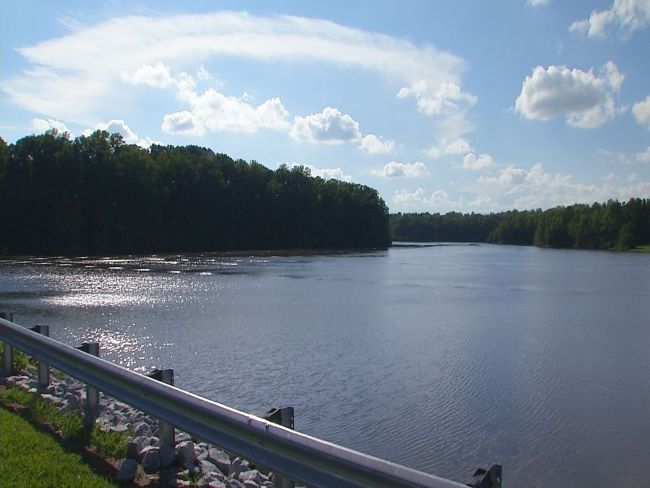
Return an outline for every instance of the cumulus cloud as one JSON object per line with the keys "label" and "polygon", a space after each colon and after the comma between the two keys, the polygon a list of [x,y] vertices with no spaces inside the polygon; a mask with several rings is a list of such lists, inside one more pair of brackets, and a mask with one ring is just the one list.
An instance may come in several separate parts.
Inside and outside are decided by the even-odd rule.
{"label": "cumulus cloud", "polygon": [[545,6],[546,5],[551,1],[549,0],[527,0],[527,4],[533,7]]}
{"label": "cumulus cloud", "polygon": [[395,145],[394,141],[389,139],[385,140],[373,134],[368,134],[363,137],[361,141],[360,148],[369,154],[388,154],[394,151]]}
{"label": "cumulus cloud", "polygon": [[477,157],[474,153],[469,153],[464,156],[462,166],[463,170],[475,171],[479,171],[489,169],[495,165],[494,161],[491,155],[485,153],[481,154]]}
{"label": "cumulus cloud", "polygon": [[141,138],[129,127],[123,119],[114,119],[107,122],[101,122],[96,125],[94,129],[86,129],[82,132],[84,136],[88,136],[96,130],[102,130],[107,132],[110,134],[117,133],[121,135],[127,144],[135,144],[144,148],[148,148],[153,144],[159,144],[159,142],[152,140],[149,137]]}
{"label": "cumulus cloud", "polygon": [[425,176],[429,174],[426,167],[422,162],[408,163],[401,163],[394,161],[390,161],[380,170],[371,171],[373,175],[385,178],[402,177],[413,178]]}
{"label": "cumulus cloud", "polygon": [[479,177],[475,190],[496,200],[500,200],[508,203],[510,207],[526,209],[537,208],[548,208],[560,205],[571,205],[577,203],[591,203],[597,201],[604,201],[611,198],[626,200],[632,197],[646,198],[650,196],[650,182],[617,178],[613,176],[604,179],[601,185],[580,183],[575,181],[571,175],[562,173],[551,173],[546,171],[542,164],[538,163],[528,170],[512,165],[502,169],[495,175]]}
{"label": "cumulus cloud", "polygon": [[289,163],[289,168],[291,169],[295,167],[303,167],[309,170],[309,173],[313,176],[322,178],[326,180],[334,179],[349,182],[353,180],[352,176],[346,173],[340,166],[333,168],[318,168],[311,164],[307,164]]}
{"label": "cumulus cloud", "polygon": [[189,111],[183,111],[164,115],[161,129],[165,132],[171,134],[189,135],[196,136],[201,136],[205,134],[205,128],[201,122]]}
{"label": "cumulus cloud", "polygon": [[56,130],[59,134],[70,133],[69,129],[67,127],[63,122],[50,118],[47,119],[47,120],[39,118],[33,118],[31,122],[33,132],[36,134],[44,133],[49,130]]}
{"label": "cumulus cloud", "polygon": [[414,97],[423,112],[446,114],[474,103],[476,98],[463,90],[461,76],[466,64],[461,58],[430,45],[419,46],[403,39],[346,27],[326,20],[287,16],[263,17],[234,12],[218,12],[186,15],[120,17],[86,27],[77,28],[68,34],[18,49],[29,65],[21,74],[3,81],[2,88],[15,103],[29,110],[68,120],[81,122],[94,116],[95,110],[122,99],[119,95],[127,82],[162,87],[171,86],[165,65],[186,70],[214,58],[227,56],[279,63],[317,62],[370,71],[399,84],[395,89],[401,98]]}
{"label": "cumulus cloud", "polygon": [[447,191],[438,189],[431,192],[428,192],[421,188],[418,188],[412,192],[402,189],[394,191],[393,200],[396,205],[408,209],[418,209],[436,212],[458,211],[487,210],[494,207],[492,200],[489,196],[481,195],[471,198],[461,195],[454,199],[452,199]]}
{"label": "cumulus cloud", "polygon": [[351,175],[345,173],[343,169],[340,166],[335,168],[317,168],[309,163],[308,165],[304,165],[310,170],[310,172],[313,176],[320,177],[326,180],[333,179],[349,182],[353,179]]}
{"label": "cumulus cloud", "polygon": [[138,142],[139,138],[125,122],[124,120],[120,119],[115,119],[105,123],[99,123],[95,129],[107,131],[109,134],[118,133],[123,137],[125,142],[129,144],[133,144]]}
{"label": "cumulus cloud", "polygon": [[350,115],[346,114],[335,108],[327,106],[321,113],[313,113],[303,117],[299,116],[295,117],[293,125],[289,133],[292,138],[299,141],[320,142],[331,144],[338,144],[350,141],[361,141],[361,135],[359,124]]}
{"label": "cumulus cloud", "polygon": [[442,140],[439,144],[430,146],[425,152],[426,155],[434,159],[446,155],[465,155],[475,150],[468,141],[460,136],[458,138],[451,140],[444,138]]}
{"label": "cumulus cloud", "polygon": [[137,85],[145,85],[160,88],[166,88],[176,83],[170,72],[170,68],[159,61],[154,65],[144,64],[131,73],[125,72],[121,72],[121,79],[130,83]]}
{"label": "cumulus cloud", "polygon": [[638,123],[644,125],[650,130],[650,96],[647,96],[644,100],[637,103],[633,105],[632,111]]}
{"label": "cumulus cloud", "polygon": [[646,150],[642,152],[638,153],[637,153],[635,157],[636,161],[647,164],[650,164],[650,146],[648,146]]}
{"label": "cumulus cloud", "polygon": [[599,76],[591,69],[586,72],[579,69],[570,69],[565,66],[550,65],[547,69],[537,65],[532,74],[524,79],[521,92],[516,101],[515,110],[529,119],[546,121],[559,116],[564,116],[567,124],[579,128],[592,128],[600,126],[617,113],[613,95],[619,91],[624,78],[612,61],[604,65]]}
{"label": "cumulus cloud", "polygon": [[416,98],[418,109],[422,112],[428,115],[449,115],[469,108],[475,104],[477,100],[476,96],[462,90],[460,86],[455,83],[450,82],[438,84],[432,86],[427,80],[418,80],[409,86],[401,88],[397,94],[397,98]]}
{"label": "cumulus cloud", "polygon": [[628,38],[634,31],[647,27],[650,23],[650,0],[615,0],[609,10],[594,10],[588,18],[576,21],[572,23],[569,29],[572,33],[587,35],[592,38],[608,38],[615,34],[623,38]]}

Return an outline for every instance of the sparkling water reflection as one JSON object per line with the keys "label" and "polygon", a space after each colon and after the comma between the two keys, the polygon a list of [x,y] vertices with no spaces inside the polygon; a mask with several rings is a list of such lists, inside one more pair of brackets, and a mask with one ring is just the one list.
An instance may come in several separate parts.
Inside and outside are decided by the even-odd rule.
{"label": "sparkling water reflection", "polygon": [[12,310],[19,324],[51,324],[53,337],[71,343],[99,339],[105,357],[140,372],[156,367],[174,367],[178,386],[246,411],[261,413],[272,406],[295,405],[297,429],[370,453],[457,480],[465,480],[473,466],[491,462],[504,463],[508,486],[643,486],[650,447],[650,362],[646,351],[650,350],[650,259],[644,255],[546,250],[500,246],[440,246],[428,248],[394,248],[387,252],[321,256],[238,256],[192,255],[13,259],[0,262],[0,307]]}

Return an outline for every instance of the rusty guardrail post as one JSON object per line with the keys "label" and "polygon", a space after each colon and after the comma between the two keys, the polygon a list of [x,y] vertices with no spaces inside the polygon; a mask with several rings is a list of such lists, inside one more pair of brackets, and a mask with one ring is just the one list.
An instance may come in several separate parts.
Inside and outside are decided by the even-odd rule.
{"label": "rusty guardrail post", "polygon": [[[84,420],[87,427],[92,427],[98,413],[99,401],[99,390],[89,384],[86,384],[86,393],[85,412]],[[76,348],[99,358],[99,342],[85,342],[80,346]]]}
{"label": "rusty guardrail post", "polygon": [[[294,407],[283,407],[281,408],[273,408],[263,415],[262,418],[271,422],[281,425],[290,429],[294,430]],[[274,479],[274,486],[278,488],[295,488],[295,482],[285,476],[281,476],[276,473]]]}
{"label": "rusty guardrail post", "polygon": [[[158,435],[161,446],[165,445],[175,448],[175,426],[160,419],[158,419],[159,423],[159,430]],[[172,386],[174,385],[174,369],[156,369],[148,374],[146,376]]]}
{"label": "rusty guardrail post", "polygon": [[[3,362],[2,366],[3,368],[3,372],[5,376],[10,376],[14,374],[13,353],[13,347],[9,344],[5,342],[4,345]],[[13,323],[13,313],[1,311],[0,313],[0,317]]]}
{"label": "rusty guardrail post", "polygon": [[[38,360],[38,389],[40,393],[46,391],[49,385],[50,373],[48,364],[41,360]],[[31,330],[47,337],[51,336],[50,335],[50,329],[48,325],[35,325]]]}

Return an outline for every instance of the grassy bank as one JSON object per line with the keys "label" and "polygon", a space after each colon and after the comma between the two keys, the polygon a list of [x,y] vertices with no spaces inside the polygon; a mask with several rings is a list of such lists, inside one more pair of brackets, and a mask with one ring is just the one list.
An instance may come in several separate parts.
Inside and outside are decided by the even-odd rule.
{"label": "grassy bank", "polygon": [[79,454],[66,452],[58,442],[50,435],[38,430],[20,415],[0,407],[0,475],[1,485],[8,488],[35,487],[85,487],[96,488],[113,487],[117,485],[93,473]]}
{"label": "grassy bank", "polygon": [[635,248],[630,250],[630,252],[643,253],[650,253],[650,244],[647,245],[639,246]]}
{"label": "grassy bank", "polygon": [[92,429],[85,428],[81,416],[71,413],[59,412],[54,404],[44,400],[37,395],[18,388],[0,386],[0,470],[0,487],[78,487],[97,487],[118,486],[106,477],[97,475],[85,461],[80,453],[91,453],[89,459],[119,459],[125,455],[127,439],[126,433],[104,432],[96,426]]}

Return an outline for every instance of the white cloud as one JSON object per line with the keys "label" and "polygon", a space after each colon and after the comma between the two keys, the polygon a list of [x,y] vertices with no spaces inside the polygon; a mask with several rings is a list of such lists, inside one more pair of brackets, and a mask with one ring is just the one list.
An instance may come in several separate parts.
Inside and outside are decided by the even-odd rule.
{"label": "white cloud", "polygon": [[394,192],[393,199],[396,204],[404,207],[425,206],[429,204],[431,200],[431,194],[427,194],[424,189],[418,188],[413,192],[409,192],[404,189],[397,190]]}
{"label": "white cloud", "polygon": [[139,138],[125,122],[124,120],[120,119],[115,119],[105,123],[99,123],[96,128],[97,129],[106,131],[111,134],[115,133],[119,133],[123,137],[125,142],[129,144],[133,144],[138,142]]}
{"label": "white cloud", "polygon": [[326,107],[321,113],[314,113],[303,117],[299,116],[295,117],[293,126],[289,133],[292,138],[299,141],[320,142],[331,144],[338,144],[350,141],[357,141],[361,140],[361,134],[358,123],[350,115],[342,113],[338,108]]}
{"label": "white cloud", "polygon": [[160,142],[151,139],[147,137],[143,138],[139,137],[123,119],[114,119],[107,122],[101,122],[96,125],[94,129],[89,128],[84,130],[82,133],[85,137],[91,135],[94,131],[99,130],[105,131],[111,134],[117,133],[121,135],[125,143],[130,144],[135,144],[146,149],[150,147],[153,144],[160,144]]}
{"label": "white cloud", "polygon": [[128,103],[121,95],[124,79],[156,86],[169,86],[164,64],[177,69],[188,69],[211,59],[228,56],[280,63],[318,62],[372,71],[404,87],[401,97],[414,96],[421,110],[427,113],[451,113],[474,103],[477,98],[462,90],[461,75],[466,64],[461,58],[428,45],[419,46],[403,39],[346,27],[326,20],[286,16],[260,17],[234,11],[185,15],[120,17],[87,27],[79,26],[66,35],[18,49],[30,67],[18,75],[3,81],[2,88],[14,102],[29,110],[79,122],[94,118],[96,110],[110,103]]}
{"label": "white cloud", "polygon": [[189,135],[196,136],[201,136],[205,134],[205,128],[201,122],[189,111],[182,111],[174,113],[168,114],[164,116],[161,128],[164,132],[171,134]]}
{"label": "white cloud", "polygon": [[176,83],[171,75],[169,67],[168,67],[161,62],[158,62],[154,65],[145,64],[136,69],[132,74],[125,71],[121,73],[121,79],[130,83],[137,85],[145,85],[160,88],[166,88]]}
{"label": "white cloud", "polygon": [[474,105],[477,101],[477,97],[467,92],[463,92],[459,85],[453,82],[439,83],[433,86],[426,80],[419,80],[406,87],[401,88],[397,94],[397,98],[408,98],[412,97],[416,99],[418,108],[422,112],[428,115],[450,115],[467,109]]}
{"label": "white cloud", "polygon": [[463,170],[475,171],[479,171],[489,169],[495,165],[494,161],[491,155],[485,153],[481,154],[477,157],[474,153],[469,153],[464,156],[462,166]]}
{"label": "white cloud", "polygon": [[613,96],[620,88],[624,77],[618,70],[615,64],[610,61],[603,66],[601,77],[595,75],[592,68],[587,72],[577,69],[570,69],[565,66],[550,66],[546,69],[538,65],[531,75],[525,78],[521,92],[516,101],[515,109],[529,119],[542,120],[546,121],[559,116],[564,116],[568,125],[580,128],[592,128],[600,126],[617,113]]}
{"label": "white cloud", "polygon": [[349,182],[351,182],[353,179],[351,175],[345,173],[343,169],[340,166],[335,168],[318,168],[311,164],[307,164],[289,163],[289,169],[300,166],[308,169],[310,174],[315,177],[319,177],[327,180],[334,179]]}
{"label": "white cloud", "polygon": [[503,206],[511,208],[529,209],[534,208],[548,208],[560,205],[571,205],[577,203],[590,203],[615,198],[622,200],[627,200],[632,197],[638,197],[645,198],[650,197],[650,182],[646,182],[619,178],[612,176],[604,179],[603,185],[576,183],[571,175],[560,173],[550,173],[545,171],[542,165],[538,163],[529,170],[512,166],[500,170],[496,175],[479,177],[474,190],[491,197],[493,201],[503,202]]}
{"label": "white cloud", "polygon": [[434,159],[446,155],[465,155],[475,150],[468,141],[461,137],[459,137],[450,141],[450,140],[443,138],[440,144],[430,146],[425,152],[426,155]]}
{"label": "white cloud", "polygon": [[614,151],[603,149],[598,149],[596,152],[597,155],[601,157],[608,162],[612,162],[620,164],[630,164],[634,161],[626,154]]}
{"label": "white cloud", "polygon": [[569,29],[573,33],[587,35],[592,38],[607,38],[616,33],[623,38],[627,38],[635,31],[650,25],[650,0],[614,0],[610,9],[598,11],[594,10],[588,18],[573,22]]}
{"label": "white cloud", "polygon": [[644,125],[650,130],[650,95],[643,100],[633,105],[632,111],[638,123]]}
{"label": "white cloud", "polygon": [[401,163],[394,161],[390,161],[380,170],[371,171],[373,175],[385,178],[400,177],[414,178],[425,176],[429,174],[426,167],[422,162],[408,163]]}
{"label": "white cloud", "polygon": [[390,140],[383,140],[379,137],[373,134],[368,134],[362,138],[360,148],[369,154],[388,154],[394,151],[395,145],[394,141]]}
{"label": "white cloud", "polygon": [[551,1],[549,0],[527,0],[527,4],[533,7],[545,6],[546,5]]}
{"label": "white cloud", "polygon": [[393,195],[393,200],[396,205],[408,209],[417,209],[435,212],[462,211],[473,211],[478,210],[485,211],[491,209],[496,208],[491,198],[485,195],[479,195],[473,198],[468,198],[462,195],[455,199],[451,198],[447,191],[438,189],[429,193],[422,188],[418,188],[412,192],[402,189],[395,191]]}
{"label": "white cloud", "polygon": [[197,70],[196,75],[199,80],[204,81],[209,81],[213,79],[213,78],[203,65],[201,65]]}
{"label": "white cloud", "polygon": [[31,123],[32,125],[32,129],[35,134],[40,134],[52,129],[56,130],[59,134],[70,133],[69,129],[67,127],[63,122],[50,118],[46,120],[38,118],[33,118]]}
{"label": "white cloud", "polygon": [[646,150],[643,152],[637,153],[635,157],[636,161],[647,164],[650,164],[650,146],[648,146]]}
{"label": "white cloud", "polygon": [[214,131],[227,131],[243,133],[252,133],[261,128],[280,129],[285,129],[289,126],[286,118],[288,114],[279,98],[271,98],[257,106],[253,106],[240,98],[225,95],[211,88],[210,88],[200,95],[194,93],[189,98],[193,116],[200,121],[205,128]]}
{"label": "white cloud", "polygon": [[151,145],[155,144],[159,145],[163,145],[163,143],[159,141],[150,139],[151,138],[147,137],[141,139],[135,144],[145,149],[149,149]]}

